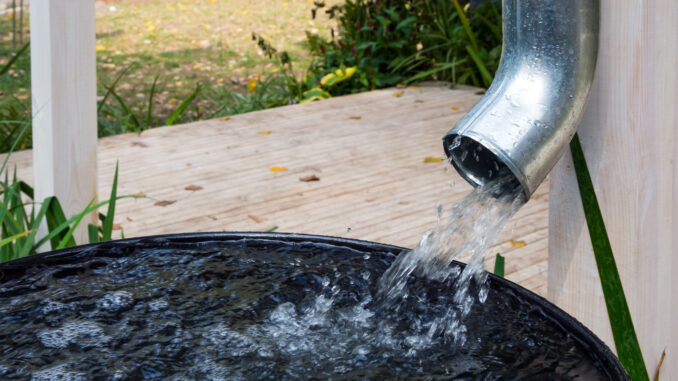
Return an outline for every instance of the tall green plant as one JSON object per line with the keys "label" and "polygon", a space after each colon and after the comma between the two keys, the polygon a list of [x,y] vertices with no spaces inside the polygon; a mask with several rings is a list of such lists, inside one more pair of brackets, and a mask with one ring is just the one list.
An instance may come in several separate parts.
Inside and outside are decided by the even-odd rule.
{"label": "tall green plant", "polygon": [[626,299],[622,284],[597,198],[593,186],[578,135],[575,134],[570,146],[583,207],[605,300],[617,352],[620,361],[631,377],[635,381],[649,380],[649,378]]}
{"label": "tall green plant", "polygon": [[[385,0],[381,1],[357,0],[347,0],[340,6],[334,6],[326,10],[330,15],[338,18],[338,33],[328,41],[313,35],[308,36],[311,52],[317,57],[309,71],[313,73],[329,72],[340,65],[358,67],[357,83],[347,83],[351,89],[364,90],[429,79],[443,80],[458,83],[488,87],[498,66],[501,52],[501,14],[498,1],[486,1],[476,7],[470,7],[469,0]],[[349,93],[342,88],[337,88],[335,92]]]}
{"label": "tall green plant", "polygon": [[[14,175],[10,178],[7,166],[11,154],[16,147],[21,137],[28,129],[29,125],[24,125],[20,135],[13,144],[0,167],[0,174],[4,175],[0,183],[0,262],[24,257],[35,253],[49,242],[54,250],[77,245],[72,235],[83,220],[93,212],[102,207],[109,206],[107,215],[102,215],[102,237],[90,241],[110,240],[116,202],[117,200],[137,196],[117,196],[117,186],[118,170],[117,163],[110,199],[97,203],[95,199],[91,200],[85,209],[71,218],[66,218],[60,203],[56,197],[49,197],[41,202],[34,199],[34,189],[26,183],[18,179],[15,170]],[[37,235],[41,226],[46,226],[47,232],[42,238]]]}
{"label": "tall green plant", "polygon": [[[105,86],[106,92],[98,107],[99,114],[113,118],[119,126],[125,126],[124,132],[141,132],[152,127],[157,125],[164,126],[174,125],[178,122],[181,115],[186,111],[188,107],[195,99],[200,91],[200,85],[196,86],[195,90],[181,102],[164,122],[157,121],[153,117],[154,95],[155,97],[159,76],[155,77],[150,89],[146,106],[144,107],[145,113],[138,117],[129,105],[117,92],[115,89],[116,84],[127,71],[125,69],[116,79],[111,86]],[[112,109],[110,106],[106,108],[106,101],[110,95],[119,104],[120,110]]]}

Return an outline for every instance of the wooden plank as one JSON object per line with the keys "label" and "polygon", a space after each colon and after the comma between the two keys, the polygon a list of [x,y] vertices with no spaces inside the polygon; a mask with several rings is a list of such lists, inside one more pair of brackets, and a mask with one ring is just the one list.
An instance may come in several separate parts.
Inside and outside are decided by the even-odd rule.
{"label": "wooden plank", "polygon": [[[83,210],[96,194],[96,161],[97,129],[96,102],[95,15],[94,2],[90,0],[33,0],[31,4],[31,59],[34,161],[36,165],[35,198],[41,201],[47,197],[57,195],[68,218]],[[74,236],[78,243],[87,243],[86,219]]]}
{"label": "wooden plank", "polygon": [[[654,373],[663,350],[667,353],[660,379],[678,379],[678,326],[674,323],[678,316],[678,263],[676,237],[678,230],[678,216],[675,192],[678,183],[676,137],[678,126],[676,107],[678,100],[678,39],[678,3],[670,0],[641,1],[635,0],[621,6],[614,2],[601,2],[601,35],[597,74],[591,98],[580,128],[580,138],[598,198],[650,376]],[[551,300],[579,319],[614,348],[605,305],[569,153],[560,162],[552,174],[548,295]]]}
{"label": "wooden plank", "polygon": [[[409,247],[416,245],[423,232],[436,227],[435,205],[439,202],[448,207],[464,198],[471,188],[447,163],[423,163],[426,157],[444,157],[441,138],[480,97],[476,89],[464,87],[453,90],[437,84],[418,88],[392,89],[336,98],[311,104],[297,105],[234,116],[228,121],[213,120],[100,139],[99,145],[100,195],[107,197],[116,160],[120,161],[120,194],[144,193],[150,198],[120,201],[115,222],[123,227],[126,236],[202,231],[263,231],[278,225],[278,231],[319,234],[363,239]],[[507,278],[532,285],[532,289],[544,295],[546,280],[546,243],[548,186],[542,186],[531,201],[516,215],[489,254],[488,267],[492,266],[497,250],[507,257]],[[21,152],[11,159],[19,166],[20,175],[30,179],[30,155]],[[313,174],[321,179],[316,182],[301,182],[298,178]],[[528,244],[520,248],[511,246],[509,240],[524,241]],[[272,166],[286,167],[288,171],[277,173],[269,171]],[[165,207],[154,205],[162,200],[175,202]],[[188,185],[201,186],[202,190],[185,190]],[[400,99],[391,95],[396,91],[405,91]],[[257,223],[249,215],[266,220]]]}

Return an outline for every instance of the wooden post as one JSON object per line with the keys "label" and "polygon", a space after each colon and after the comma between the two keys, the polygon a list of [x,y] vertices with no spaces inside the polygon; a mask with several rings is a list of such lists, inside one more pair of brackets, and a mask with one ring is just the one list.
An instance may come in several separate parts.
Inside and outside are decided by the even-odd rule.
{"label": "wooden post", "polygon": [[[54,195],[58,197],[68,218],[82,211],[96,194],[96,159],[97,131],[96,96],[95,16],[94,0],[32,0],[30,13],[31,31],[31,61],[35,199],[40,202],[46,197]],[[74,238],[78,244],[87,243],[87,220],[83,220]]]}
{"label": "wooden post", "polygon": [[[661,370],[661,380],[678,379],[678,289],[678,153],[676,141],[678,137],[678,26],[678,3],[674,0],[631,0],[627,2],[601,1],[601,32],[598,65],[593,91],[579,130],[579,134],[605,222],[649,374],[653,376],[663,351],[667,354]],[[614,348],[608,317],[569,151],[558,164],[551,175],[548,298],[576,317]]]}

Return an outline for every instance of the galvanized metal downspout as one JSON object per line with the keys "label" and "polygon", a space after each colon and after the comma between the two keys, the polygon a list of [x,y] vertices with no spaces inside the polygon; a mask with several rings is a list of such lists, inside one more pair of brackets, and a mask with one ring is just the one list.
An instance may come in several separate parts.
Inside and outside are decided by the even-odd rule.
{"label": "galvanized metal downspout", "polygon": [[557,162],[575,133],[593,81],[597,57],[599,24],[599,0],[503,0],[503,24],[504,38],[501,62],[493,83],[484,96],[443,139],[446,152],[457,171],[475,187],[497,177],[498,169],[508,168],[529,198]]}

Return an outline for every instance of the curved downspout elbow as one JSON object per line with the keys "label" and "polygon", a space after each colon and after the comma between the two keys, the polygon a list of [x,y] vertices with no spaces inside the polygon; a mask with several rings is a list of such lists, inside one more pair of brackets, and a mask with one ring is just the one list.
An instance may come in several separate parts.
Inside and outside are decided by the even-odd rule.
{"label": "curved downspout elbow", "polygon": [[476,187],[496,177],[500,168],[508,168],[523,189],[527,201],[557,162],[575,133],[589,94],[594,75],[598,46],[599,16],[599,0],[503,0],[503,24],[504,38],[501,62],[494,81],[484,96],[443,139],[445,151],[458,172]]}

